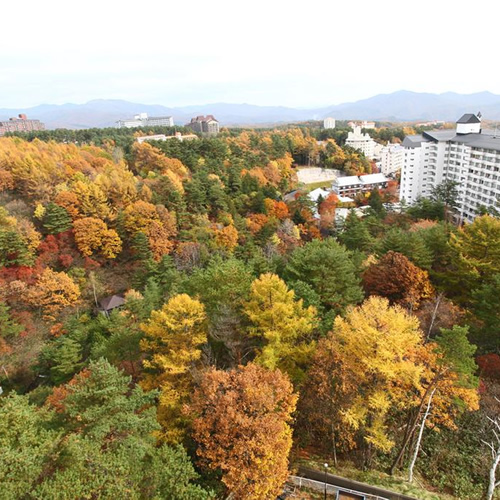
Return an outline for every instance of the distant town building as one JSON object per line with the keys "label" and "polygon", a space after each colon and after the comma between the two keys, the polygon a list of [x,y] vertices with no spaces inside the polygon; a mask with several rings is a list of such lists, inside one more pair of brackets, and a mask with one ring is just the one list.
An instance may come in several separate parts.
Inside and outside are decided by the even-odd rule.
{"label": "distant town building", "polygon": [[119,128],[132,128],[152,126],[166,126],[173,127],[174,125],[173,116],[153,117],[149,117],[147,113],[141,113],[136,115],[130,119],[118,120],[117,123]]}
{"label": "distant town building", "polygon": [[199,116],[192,118],[190,123],[185,126],[192,128],[191,129],[196,132],[212,135],[215,135],[219,133],[219,122],[215,119],[213,115],[209,115],[205,116]]}
{"label": "distant town building", "polygon": [[381,149],[380,154],[380,162],[379,164],[381,172],[386,175],[393,175],[402,169],[404,162],[404,157],[405,149],[399,144],[388,144]]}
{"label": "distant town building", "polygon": [[28,119],[25,114],[19,114],[17,118],[11,118],[7,121],[0,121],[0,136],[2,136],[9,132],[27,132],[31,131],[44,130],[45,126],[40,120],[34,119]]}
{"label": "distant town building", "polygon": [[324,119],[323,123],[324,129],[335,129],[336,123],[335,119],[331,117],[328,117]]}
{"label": "distant town building", "polygon": [[376,142],[367,134],[362,134],[360,125],[354,125],[353,131],[348,133],[348,136],[345,144],[357,150],[362,152],[368,159],[373,159],[375,155],[375,150]]}
{"label": "distant town building", "polygon": [[348,126],[352,128],[356,127],[354,126],[358,126],[362,129],[375,129],[375,122],[371,121],[365,121],[367,120],[356,123],[357,122],[352,122],[352,121],[348,123]]}
{"label": "distant town building", "polygon": [[477,215],[477,211],[480,206],[500,209],[500,135],[495,131],[481,130],[481,115],[477,114],[464,114],[456,123],[456,129],[426,131],[421,134],[406,136],[403,142],[404,152],[404,163],[402,171],[400,197],[411,205],[421,197],[426,198],[431,196],[434,187],[446,180],[458,181],[458,208],[457,222],[472,222]]}
{"label": "distant town building", "polygon": [[188,140],[198,139],[198,136],[195,134],[187,134],[183,135],[179,132],[176,132],[175,135],[168,136],[163,134],[136,137],[136,142],[142,143],[146,141],[165,141],[171,139],[176,139],[182,142]]}
{"label": "distant town building", "polygon": [[371,174],[357,176],[349,176],[336,178],[332,185],[333,191],[340,196],[355,197],[358,193],[369,192],[376,188],[385,188],[390,179],[381,173]]}

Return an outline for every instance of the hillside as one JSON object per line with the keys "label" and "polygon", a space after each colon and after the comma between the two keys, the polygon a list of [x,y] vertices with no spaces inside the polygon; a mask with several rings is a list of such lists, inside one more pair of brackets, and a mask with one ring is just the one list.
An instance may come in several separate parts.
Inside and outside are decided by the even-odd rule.
{"label": "hillside", "polygon": [[451,92],[440,94],[420,93],[401,90],[390,94],[382,94],[358,101],[314,109],[297,109],[279,106],[260,106],[248,104],[220,103],[179,107],[168,107],[161,105],[151,105],[118,100],[99,99],[82,104],[42,105],[25,109],[0,109],[0,119],[7,119],[20,113],[42,120],[49,129],[60,128],[77,129],[99,127],[114,127],[117,120],[129,117],[141,112],[147,112],[150,116],[173,115],[176,125],[183,125],[189,121],[191,117],[201,114],[212,114],[224,125],[245,125],[272,124],[314,119],[322,119],[327,116],[332,116],[338,119],[364,119],[390,121],[435,120],[454,121],[464,113],[481,111],[484,117],[491,120],[500,120],[500,96],[487,92],[464,95]]}

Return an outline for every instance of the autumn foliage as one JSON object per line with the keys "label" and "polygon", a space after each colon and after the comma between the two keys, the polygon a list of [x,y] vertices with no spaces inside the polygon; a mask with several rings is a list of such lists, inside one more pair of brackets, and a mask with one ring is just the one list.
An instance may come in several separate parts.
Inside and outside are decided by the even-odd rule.
{"label": "autumn foliage", "polygon": [[392,303],[417,309],[422,300],[430,298],[433,292],[433,288],[429,280],[428,273],[417,267],[403,255],[397,252],[389,251],[378,262],[374,263],[363,272],[363,286],[367,295],[377,295],[388,298]]}
{"label": "autumn foliage", "polygon": [[205,373],[199,387],[196,390],[188,410],[193,417],[193,437],[198,445],[197,453],[203,466],[222,473],[222,481],[235,499],[259,500],[276,498],[288,475],[288,455],[292,444],[291,415],[295,408],[297,397],[293,392],[291,382],[279,371],[269,371],[254,364],[250,364],[226,372],[213,369]]}

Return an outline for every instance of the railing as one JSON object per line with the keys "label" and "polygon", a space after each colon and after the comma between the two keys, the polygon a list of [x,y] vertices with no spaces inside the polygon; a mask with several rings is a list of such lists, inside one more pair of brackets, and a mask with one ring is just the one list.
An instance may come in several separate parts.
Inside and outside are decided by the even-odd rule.
{"label": "railing", "polygon": [[370,500],[389,500],[385,497],[383,497],[336,486],[328,483],[318,481],[297,476],[289,476],[289,482],[300,488],[306,488],[324,492],[326,487],[326,492],[328,496],[334,496],[334,498],[338,498],[341,493],[344,493],[359,497],[359,499]]}

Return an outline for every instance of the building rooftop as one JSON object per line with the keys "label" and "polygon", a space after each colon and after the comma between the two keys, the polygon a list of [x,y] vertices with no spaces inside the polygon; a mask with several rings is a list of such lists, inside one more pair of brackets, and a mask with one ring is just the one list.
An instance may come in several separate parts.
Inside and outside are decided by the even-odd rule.
{"label": "building rooftop", "polygon": [[331,192],[326,190],[322,188],[317,188],[309,193],[309,195],[308,195],[311,200],[316,202],[319,198],[321,196],[325,199],[328,197]]}
{"label": "building rooftop", "polygon": [[446,141],[450,140],[456,136],[456,132],[455,129],[449,129],[445,130],[427,131],[426,131],[422,134],[423,136],[435,141]]}
{"label": "building rooftop", "polygon": [[125,299],[122,297],[118,295],[112,295],[114,296],[109,296],[104,298],[99,301],[100,308],[105,311],[109,311],[125,304]]}
{"label": "building rooftop", "polygon": [[347,196],[342,196],[340,195],[338,196],[339,202],[344,203],[350,203],[355,201],[355,200]]}
{"label": "building rooftop", "polygon": [[352,185],[361,184],[361,182],[358,176],[347,176],[343,177],[338,177],[335,181],[339,187]]}
{"label": "building rooftop", "polygon": [[459,124],[467,124],[480,123],[481,121],[476,114],[467,113],[462,116],[456,123]]}
{"label": "building rooftop", "polygon": [[379,183],[388,182],[389,180],[384,174],[380,173],[374,173],[376,174],[371,174],[363,175],[359,177],[361,183],[366,184]]}
{"label": "building rooftop", "polygon": [[442,131],[427,131],[420,135],[416,135],[406,136],[403,142],[403,147],[408,148],[415,148],[420,147],[422,142],[427,142],[431,141],[435,142],[442,141],[452,142],[462,144],[466,144],[472,147],[500,151],[500,133],[497,135],[493,135],[490,130],[486,133],[457,134],[455,130],[444,130]]}
{"label": "building rooftop", "polygon": [[208,115],[206,116],[200,115],[196,117],[191,119],[191,123],[200,122],[217,121],[214,117],[213,115]]}

